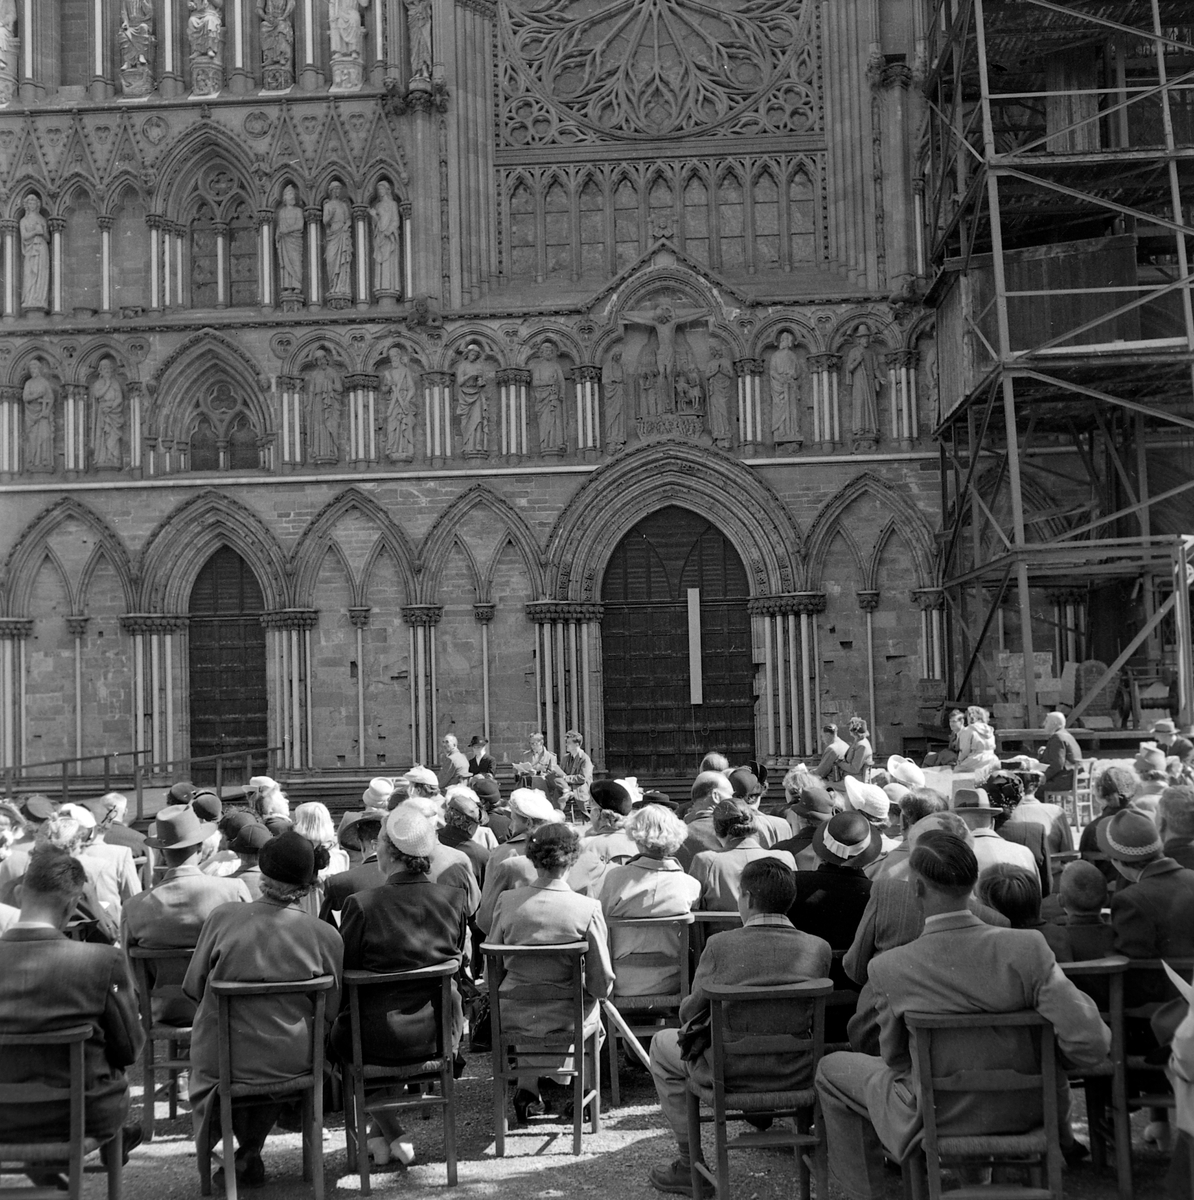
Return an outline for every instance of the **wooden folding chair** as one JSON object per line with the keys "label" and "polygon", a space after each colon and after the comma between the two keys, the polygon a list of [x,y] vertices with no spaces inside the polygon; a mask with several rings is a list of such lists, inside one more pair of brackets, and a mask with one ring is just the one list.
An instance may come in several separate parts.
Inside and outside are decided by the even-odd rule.
{"label": "wooden folding chair", "polygon": [[[108,1163],[104,1166],[84,1167],[84,1157],[106,1144],[85,1134],[85,1077],[84,1048],[93,1031],[89,1023],[55,1031],[23,1035],[0,1033],[0,1059],[17,1048],[34,1049],[62,1047],[69,1056],[69,1087],[63,1088],[38,1082],[0,1083],[0,1104],[31,1107],[69,1102],[68,1132],[66,1139],[23,1142],[0,1141],[0,1175],[24,1174],[31,1168],[55,1174],[66,1172],[68,1183],[67,1200],[81,1200],[84,1172],[103,1170],[107,1176],[108,1200],[120,1200],[123,1160],[123,1137],[120,1128],[108,1143]],[[53,1186],[0,1187],[1,1200],[62,1200],[64,1193]]]}
{"label": "wooden folding chair", "polygon": [[[344,1064],[345,1123],[349,1168],[359,1171],[361,1195],[371,1193],[367,1132],[368,1117],[373,1113],[442,1107],[448,1186],[457,1186],[457,1158],[455,1132],[455,1082],[452,1045],[452,981],[460,966],[456,959],[441,964],[405,971],[378,973],[360,970],[344,971],[343,981],[347,992],[352,1044],[352,1060]],[[433,1055],[408,1065],[375,1065],[368,1062],[363,1044],[360,1013],[360,993],[363,988],[400,987],[408,996],[411,984],[428,984],[430,1001],[435,1006],[437,1035]],[[407,1085],[432,1086],[439,1083],[439,1096],[405,1094]],[[366,1083],[378,1089],[400,1088],[400,1095],[366,1097]]]}
{"label": "wooden folding chair", "polygon": [[[607,1015],[606,1031],[609,1060],[611,1103],[616,1107],[620,1102],[618,1046],[625,1030],[635,1037],[635,1047],[639,1036],[651,1036],[660,1029],[679,1026],[679,1006],[690,992],[690,934],[695,915],[688,913],[679,916],[646,918],[611,918],[608,923],[608,941],[616,975],[623,965],[660,968],[675,967],[678,977],[678,989],[667,993],[640,995],[619,991],[616,977],[612,995],[602,1005]],[[661,949],[618,953],[618,942],[622,936],[632,930],[650,931]],[[637,1020],[627,1020],[627,1014],[637,1014]],[[621,1023],[615,1019],[611,1009],[622,1018]]]}
{"label": "wooden folding chair", "polygon": [[[828,1195],[828,1160],[819,1103],[814,1084],[816,1070],[824,1051],[825,1005],[834,988],[830,979],[818,979],[799,983],[766,987],[708,985],[705,990],[710,1000],[712,1083],[706,1088],[690,1076],[687,1097],[688,1138],[691,1154],[691,1177],[694,1200],[701,1200],[706,1182],[713,1186],[718,1200],[730,1200],[728,1151],[751,1148],[793,1148],[802,1200],[810,1200],[810,1175],[815,1175],[818,1200]],[[807,1087],[785,1091],[730,1090],[727,1086],[727,1032],[733,1055],[770,1055],[778,1059],[807,1057]],[[750,1033],[743,1010],[755,1005],[773,1010],[777,1004],[806,1006],[811,1010],[807,1034]],[[726,1124],[731,1113],[747,1114],[751,1117],[792,1118],[796,1128],[769,1128],[728,1138]],[[715,1139],[715,1162],[713,1171],[701,1159],[701,1124],[713,1123]],[[729,1029],[725,1006],[733,1005],[739,1028]],[[711,1115],[702,1115],[701,1106],[713,1109]]]}
{"label": "wooden folding chair", "polygon": [[[584,1035],[586,996],[584,988],[584,959],[589,947],[586,941],[560,944],[522,945],[482,944],[481,949],[487,960],[492,1031],[492,1055],[494,1086],[495,1150],[498,1157],[504,1156],[506,1129],[506,1084],[535,1069],[537,1057],[572,1059],[572,1067],[550,1069],[571,1078],[573,1087],[573,1154],[581,1154],[584,1106],[591,1105],[591,1133],[600,1133],[600,1046],[601,1026],[598,1020],[590,1034]],[[564,997],[571,997],[572,1029],[560,1037],[536,1039],[506,1033],[502,1019],[502,999],[530,1005],[547,1000],[557,1001]],[[499,988],[507,960],[522,958],[541,961],[552,957],[569,959],[571,974],[568,984],[525,986],[503,997]],[[591,1062],[592,1086],[586,1088],[586,1066]]]}
{"label": "wooden folding chair", "polygon": [[[151,1142],[154,1134],[156,1085],[156,1071],[163,1068],[167,1074],[169,1117],[173,1121],[177,1116],[177,1081],[180,1073],[189,1070],[189,1056],[182,1048],[190,1049],[191,1026],[177,1026],[155,1021],[152,1009],[152,1001],[156,981],[150,978],[151,969],[155,972],[161,967],[149,964],[178,963],[181,967],[180,979],[193,957],[193,949],[150,949],[131,944],[125,947],[135,975],[141,1019],[146,1038],[141,1057],[143,1084],[142,1122],[143,1142]],[[166,1057],[160,1061],[155,1058],[155,1045],[158,1041],[167,1043]]]}
{"label": "wooden folding chair", "polygon": [[[1062,1200],[1062,1158],[1059,1142],[1056,1065],[1052,1024],[1032,1010],[1009,1013],[944,1014],[906,1013],[903,1018],[912,1038],[919,1079],[920,1108],[924,1124],[922,1144],[908,1154],[903,1163],[906,1193],[922,1196],[926,1179],[929,1200],[942,1200],[942,1165],[989,1166],[1006,1163],[1030,1167],[1033,1186],[1020,1187],[1004,1183],[972,1186],[947,1194],[973,1200],[989,1194],[993,1200]],[[1008,1068],[973,1068],[942,1077],[934,1068],[933,1039],[938,1033],[1026,1027],[1038,1038],[1040,1070],[1025,1073]],[[1042,1125],[1026,1132],[1007,1133],[994,1130],[988,1133],[953,1136],[938,1131],[937,1096],[945,1092],[998,1093],[1008,1092],[1039,1092],[1043,1114]]]}
{"label": "wooden folding chair", "polygon": [[741,926],[741,915],[736,911],[698,911],[693,913],[694,923],[691,933],[691,940],[693,949],[694,963],[698,963],[708,938],[715,933]]}
{"label": "wooden folding chair", "polygon": [[[249,1105],[275,1102],[281,1097],[301,1095],[303,1099],[303,1179],[313,1183],[315,1200],[323,1200],[324,1191],[322,1138],[326,993],[336,986],[334,976],[326,975],[299,981],[251,983],[212,981],[207,985],[217,997],[217,1032],[219,1051],[219,1071],[218,1094],[226,1200],[236,1200],[237,1192],[232,1114],[234,1100]],[[231,1009],[235,1001],[274,995],[300,994],[309,997],[313,1006],[311,1072],[284,1084],[234,1084],[231,1058]],[[196,1143],[201,1195],[211,1195],[211,1164],[212,1150],[210,1132],[205,1130]]]}

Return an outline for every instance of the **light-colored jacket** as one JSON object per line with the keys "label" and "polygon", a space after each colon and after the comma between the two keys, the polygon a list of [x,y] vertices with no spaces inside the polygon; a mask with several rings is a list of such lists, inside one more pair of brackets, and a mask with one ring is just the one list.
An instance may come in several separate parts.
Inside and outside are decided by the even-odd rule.
{"label": "light-colored jacket", "polygon": [[733,845],[717,851],[701,851],[693,859],[688,871],[701,885],[700,909],[707,911],[737,911],[741,876],[747,864],[759,858],[774,857],[782,862],[792,870],[796,870],[796,863],[792,855],[785,851],[764,849],[755,837],[739,838]]}

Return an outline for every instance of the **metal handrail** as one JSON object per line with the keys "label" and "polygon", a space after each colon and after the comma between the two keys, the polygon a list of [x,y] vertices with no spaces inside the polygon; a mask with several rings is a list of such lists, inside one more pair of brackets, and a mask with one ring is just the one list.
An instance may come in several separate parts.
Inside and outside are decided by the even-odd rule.
{"label": "metal handrail", "polygon": [[78,768],[78,764],[103,760],[103,792],[111,791],[112,765],[114,760],[132,757],[133,788],[135,792],[137,820],[144,819],[143,788],[147,779],[157,775],[175,775],[182,766],[188,775],[196,764],[215,763],[215,789],[217,796],[222,796],[223,777],[226,760],[243,761],[247,775],[251,775],[253,761],[264,756],[266,774],[272,774],[276,770],[277,756],[285,749],[280,746],[266,746],[199,756],[191,756],[144,764],[141,760],[152,755],[149,749],[120,751],[7,766],[4,770],[5,794],[9,799],[15,797],[18,778],[30,778],[26,773],[36,768],[51,767],[60,768],[62,802],[68,802],[70,775],[79,777],[83,774]]}

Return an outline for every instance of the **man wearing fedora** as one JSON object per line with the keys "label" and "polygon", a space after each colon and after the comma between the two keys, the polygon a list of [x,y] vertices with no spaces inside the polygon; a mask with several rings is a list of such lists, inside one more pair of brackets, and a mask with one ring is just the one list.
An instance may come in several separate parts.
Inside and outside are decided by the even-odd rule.
{"label": "man wearing fedora", "polygon": [[1166,718],[1154,722],[1150,731],[1154,737],[1157,746],[1162,749],[1166,756],[1177,757],[1180,762],[1186,762],[1190,755],[1194,753],[1194,743],[1187,738],[1178,734],[1174,721]]}
{"label": "man wearing fedora", "polygon": [[964,820],[974,839],[973,852],[978,862],[980,872],[988,866],[1001,862],[1024,868],[1034,874],[1038,874],[1037,863],[1032,851],[1026,846],[1005,839],[996,831],[995,823],[1002,810],[992,805],[987,792],[981,788],[959,788],[954,793],[953,811]]}
{"label": "man wearing fedora", "polygon": [[790,803],[786,811],[789,822],[795,830],[794,835],[777,842],[774,848],[785,851],[793,855],[798,871],[815,870],[816,858],[812,846],[817,829],[833,817],[837,809],[832,793],[818,781],[813,781],[803,774],[793,779],[794,772],[784,779],[785,792]]}
{"label": "man wearing fedora", "polygon": [[[203,842],[218,829],[216,823],[202,821],[190,803],[164,807],[158,812],[147,844],[162,854],[167,868],[159,884],[129,899],[122,911],[122,943],[154,949],[193,949],[208,914],[227,902],[249,902],[252,897],[244,882],[234,877],[206,875],[198,865]],[[186,965],[166,960],[159,964],[150,961],[155,1019],[171,1024],[189,1025],[196,1007],[182,995],[181,987]]]}
{"label": "man wearing fedora", "polygon": [[489,739],[483,735],[473,735],[467,747],[467,759],[469,776],[482,775],[492,775],[495,768],[495,763],[489,752]]}

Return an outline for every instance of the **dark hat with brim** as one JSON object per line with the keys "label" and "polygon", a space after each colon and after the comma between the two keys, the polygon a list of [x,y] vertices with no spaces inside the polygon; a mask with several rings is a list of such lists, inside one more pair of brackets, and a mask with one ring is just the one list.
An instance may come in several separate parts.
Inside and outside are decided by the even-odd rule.
{"label": "dark hat with brim", "polygon": [[817,827],[813,836],[812,849],[821,861],[830,864],[861,869],[876,861],[882,853],[882,836],[880,830],[871,824],[861,812],[852,811],[837,814]]}
{"label": "dark hat with brim", "polygon": [[229,843],[229,849],[237,853],[259,853],[267,843],[271,841],[273,836],[266,827],[254,821],[242,827]]}
{"label": "dark hat with brim", "polygon": [[304,836],[292,831],[288,831],[269,839],[259,853],[259,866],[263,875],[281,884],[299,887],[308,887],[315,881],[317,874],[314,846]]}
{"label": "dark hat with brim", "polygon": [[655,804],[673,811],[677,808],[677,804],[665,793],[657,790],[652,790],[643,793],[641,799],[633,807],[639,808],[649,804]]}
{"label": "dark hat with brim", "polygon": [[155,817],[154,836],[146,838],[148,845],[156,849],[173,850],[186,848],[201,843],[218,830],[218,825],[213,821],[203,821],[189,803],[163,807]]}
{"label": "dark hat with brim", "polygon": [[193,794],[190,799],[190,804],[202,820],[218,822],[223,815],[223,806],[221,801],[214,791],[207,789],[201,789]]}
{"label": "dark hat with brim", "polygon": [[732,786],[734,796],[743,799],[749,799],[762,794],[763,787],[758,778],[752,771],[745,768],[739,768],[730,772],[728,777]]}
{"label": "dark hat with brim", "polygon": [[592,784],[590,790],[591,799],[599,808],[624,816],[630,813],[633,803],[630,793],[623,785],[614,780],[599,780]]}
{"label": "dark hat with brim", "polygon": [[468,744],[469,748],[489,745],[488,740],[475,734]]}
{"label": "dark hat with brim", "polygon": [[501,792],[499,784],[495,780],[483,778],[473,777],[469,785],[485,807],[491,807],[501,803]]}
{"label": "dark hat with brim", "polygon": [[1097,825],[1096,832],[1099,848],[1111,859],[1129,863],[1136,861],[1148,861],[1163,853],[1163,844],[1157,828],[1152,819],[1144,813],[1130,809],[1121,809]]}
{"label": "dark hat with brim", "polygon": [[827,789],[818,785],[807,785],[801,788],[798,801],[791,807],[799,816],[815,819],[828,820],[838,809],[831,792]]}

